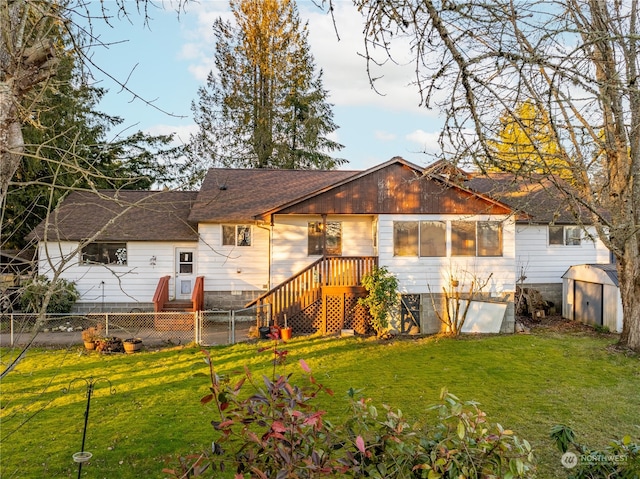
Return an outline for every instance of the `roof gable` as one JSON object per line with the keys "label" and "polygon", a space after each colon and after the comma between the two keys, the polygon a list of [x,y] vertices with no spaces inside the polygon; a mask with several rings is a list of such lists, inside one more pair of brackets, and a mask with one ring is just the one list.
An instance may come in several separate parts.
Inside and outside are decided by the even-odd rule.
{"label": "roof gable", "polygon": [[189,220],[196,223],[203,222],[240,222],[253,220],[264,212],[278,207],[289,202],[322,189],[353,175],[357,172],[345,170],[287,170],[265,169],[236,169],[212,168],[208,172],[189,216]]}
{"label": "roof gable", "polygon": [[266,211],[260,217],[266,220],[270,215],[277,214],[493,214],[504,215],[513,212],[509,207],[494,200],[455,184],[436,174],[423,174],[423,169],[397,157],[387,162],[347,178],[320,191],[295,200],[272,210]]}

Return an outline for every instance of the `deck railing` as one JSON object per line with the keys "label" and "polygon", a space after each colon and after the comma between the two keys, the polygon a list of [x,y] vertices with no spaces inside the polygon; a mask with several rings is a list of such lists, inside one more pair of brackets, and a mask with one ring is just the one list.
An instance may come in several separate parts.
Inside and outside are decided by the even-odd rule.
{"label": "deck railing", "polygon": [[154,308],[155,312],[160,312],[169,299],[169,284],[170,276],[165,276],[160,278],[153,298]]}
{"label": "deck railing", "polygon": [[377,264],[377,257],[371,256],[358,256],[356,257],[323,257],[308,266],[297,274],[286,280],[254,300],[248,306],[253,305],[262,306],[270,303],[273,324],[283,325],[284,314],[291,316],[311,305],[322,297],[322,286],[359,286],[364,275],[372,270]]}
{"label": "deck railing", "polygon": [[202,311],[204,308],[204,276],[197,276],[196,279],[192,295],[192,311]]}

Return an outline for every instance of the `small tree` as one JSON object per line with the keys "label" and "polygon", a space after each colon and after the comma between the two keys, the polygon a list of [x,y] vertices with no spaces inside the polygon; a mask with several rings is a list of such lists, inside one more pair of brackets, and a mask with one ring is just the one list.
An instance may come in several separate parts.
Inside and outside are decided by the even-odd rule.
{"label": "small tree", "polygon": [[[456,275],[453,271],[449,271],[448,284],[442,287],[445,303],[445,309],[443,312],[436,304],[434,295],[428,285],[434,311],[439,320],[445,325],[446,333],[452,336],[459,336],[465,323],[471,302],[479,296],[492,278],[493,272],[484,280],[466,271]],[[468,284],[460,280],[470,276],[470,281]],[[466,292],[464,292],[466,286]]]}
{"label": "small tree", "polygon": [[362,286],[370,293],[365,297],[358,300],[359,304],[368,308],[372,318],[372,325],[378,337],[388,328],[388,322],[389,310],[397,306],[399,302],[398,290],[398,281],[396,277],[388,271],[387,267],[374,267],[372,271],[364,275],[361,282]]}

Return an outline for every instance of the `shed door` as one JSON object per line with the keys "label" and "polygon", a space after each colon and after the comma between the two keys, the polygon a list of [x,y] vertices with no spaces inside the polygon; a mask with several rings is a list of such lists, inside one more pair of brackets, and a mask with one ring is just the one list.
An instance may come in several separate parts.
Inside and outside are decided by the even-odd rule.
{"label": "shed door", "polygon": [[603,285],[601,284],[579,281],[575,280],[574,283],[574,320],[595,326],[603,326]]}

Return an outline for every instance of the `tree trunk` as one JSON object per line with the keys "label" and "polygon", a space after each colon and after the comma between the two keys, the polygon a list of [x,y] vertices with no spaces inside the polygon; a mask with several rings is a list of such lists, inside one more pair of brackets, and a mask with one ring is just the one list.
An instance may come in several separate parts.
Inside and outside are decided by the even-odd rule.
{"label": "tree trunk", "polygon": [[21,158],[24,147],[21,126],[17,119],[17,101],[9,85],[5,82],[0,82],[0,204],[4,205],[9,184],[20,163]]}
{"label": "tree trunk", "polygon": [[640,353],[640,258],[637,245],[636,236],[633,240],[628,242],[624,257],[618,259],[618,265],[619,285],[622,303],[624,321],[623,322],[623,328],[619,343],[621,347],[628,348]]}

